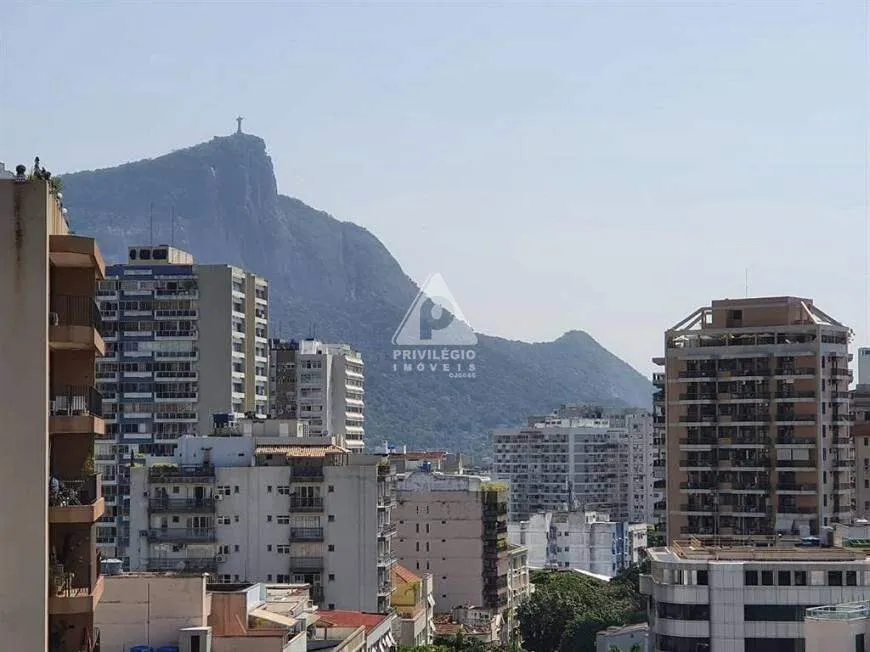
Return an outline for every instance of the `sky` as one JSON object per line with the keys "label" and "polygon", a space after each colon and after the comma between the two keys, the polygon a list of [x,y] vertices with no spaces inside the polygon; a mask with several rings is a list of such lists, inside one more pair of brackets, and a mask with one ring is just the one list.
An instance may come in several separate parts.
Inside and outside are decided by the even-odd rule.
{"label": "sky", "polygon": [[55,173],[110,166],[160,154],[232,132],[241,113],[245,131],[266,139],[280,191],[373,231],[418,284],[435,272],[442,274],[470,324],[478,331],[524,341],[548,341],[580,328],[646,375],[663,346],[663,331],[711,299],[746,297],[747,269],[751,296],[793,294],[813,298],[823,310],[855,329],[855,346],[869,344],[867,297],[868,70],[866,1],[813,2],[762,0],[707,2],[272,2],[29,2],[6,0],[0,13],[0,162],[29,164],[36,154]]}

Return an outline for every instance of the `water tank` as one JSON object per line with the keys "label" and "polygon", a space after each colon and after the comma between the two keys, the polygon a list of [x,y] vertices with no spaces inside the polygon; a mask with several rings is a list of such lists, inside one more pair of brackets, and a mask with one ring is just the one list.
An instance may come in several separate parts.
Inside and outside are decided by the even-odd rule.
{"label": "water tank", "polygon": [[137,645],[139,646],[134,646],[130,648],[130,652],[155,652],[153,647],[146,645]]}
{"label": "water tank", "polygon": [[101,574],[106,576],[115,575],[121,575],[123,564],[122,560],[112,558],[102,560],[100,570]]}

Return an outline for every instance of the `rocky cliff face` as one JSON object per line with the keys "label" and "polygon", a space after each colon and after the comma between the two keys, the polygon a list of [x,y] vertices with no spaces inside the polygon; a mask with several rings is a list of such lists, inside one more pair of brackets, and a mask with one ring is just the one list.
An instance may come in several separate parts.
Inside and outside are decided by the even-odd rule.
{"label": "rocky cliff face", "polygon": [[379,240],[358,225],[340,221],[293,198],[278,195],[272,165],[262,138],[238,133],[156,158],[105,169],[63,175],[64,197],[75,231],[97,237],[108,260],[124,261],[128,245],[151,242],[152,223],[155,243],[173,243],[191,252],[199,263],[231,263],[266,277],[270,281],[273,334],[279,326],[288,337],[307,337],[314,328],[319,339],[347,341],[362,350],[367,368],[366,395],[366,431],[371,446],[386,439],[414,446],[437,446],[478,450],[486,448],[488,428],[514,423],[564,402],[590,401],[611,405],[648,406],[652,388],[644,378],[581,331],[569,332],[554,342],[533,344],[480,335],[477,350],[478,378],[455,380],[432,374],[405,375],[393,372],[391,337],[418,290]]}

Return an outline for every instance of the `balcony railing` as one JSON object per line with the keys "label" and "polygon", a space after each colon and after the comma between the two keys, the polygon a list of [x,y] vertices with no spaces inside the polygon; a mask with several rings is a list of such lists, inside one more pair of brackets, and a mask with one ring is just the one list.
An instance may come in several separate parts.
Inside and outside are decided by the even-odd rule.
{"label": "balcony railing", "polygon": [[178,466],[168,465],[162,466],[153,466],[149,471],[149,478],[151,482],[179,483],[202,483],[215,480],[215,468],[210,465]]}
{"label": "balcony railing", "polygon": [[786,483],[781,482],[777,484],[777,490],[782,491],[802,491],[806,492],[813,491],[817,491],[817,484],[811,484]]}
{"label": "balcony railing", "polygon": [[102,322],[100,310],[92,296],[52,295],[50,302],[50,312],[56,316],[58,326],[84,326],[93,328],[99,332],[102,332]]}
{"label": "balcony railing", "polygon": [[290,541],[322,541],[324,535],[322,527],[292,527],[290,531]]}
{"label": "balcony railing", "polygon": [[102,418],[103,414],[102,403],[102,395],[94,387],[86,385],[80,386],[69,385],[55,389],[52,393],[49,407],[51,416],[91,416]]}
{"label": "balcony railing", "polygon": [[320,570],[324,568],[323,557],[302,557],[292,556],[289,561],[289,567],[291,571]]}
{"label": "balcony railing", "polygon": [[49,493],[48,498],[50,507],[65,507],[87,505],[91,505],[101,497],[101,480],[99,474],[92,474],[81,478],[60,480],[53,477],[49,482]]}
{"label": "balcony railing", "polygon": [[152,541],[207,542],[214,542],[216,539],[216,531],[212,528],[153,528],[148,531],[148,538]]}
{"label": "balcony railing", "polygon": [[290,502],[290,512],[323,512],[323,499],[320,497],[307,497],[292,495]]}
{"label": "balcony railing", "polygon": [[387,536],[392,535],[397,533],[398,529],[396,523],[391,522],[384,524],[380,527],[379,534],[382,536]]}
{"label": "balcony railing", "polygon": [[165,572],[170,571],[195,573],[202,572],[216,573],[217,569],[217,561],[215,557],[184,557],[180,558],[147,558],[147,570],[154,572]]}
{"label": "balcony railing", "polygon": [[153,513],[192,512],[213,512],[215,509],[215,502],[213,498],[171,498],[167,497],[158,497],[149,499],[148,508]]}
{"label": "balcony railing", "polygon": [[377,562],[379,566],[388,566],[396,562],[397,557],[394,553],[390,552],[388,553],[383,553],[378,556]]}

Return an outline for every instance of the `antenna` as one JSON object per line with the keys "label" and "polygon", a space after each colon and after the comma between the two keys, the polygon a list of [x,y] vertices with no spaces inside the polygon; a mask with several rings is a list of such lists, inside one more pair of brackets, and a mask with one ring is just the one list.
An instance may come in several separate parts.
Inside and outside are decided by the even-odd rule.
{"label": "antenna", "polygon": [[746,298],[749,298],[750,294],[750,293],[749,267],[745,268],[745,294]]}

